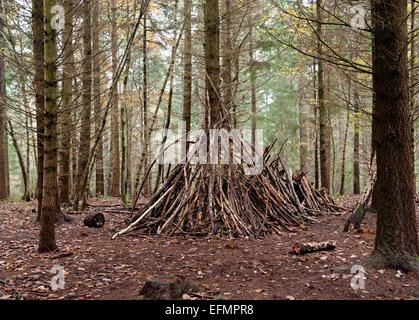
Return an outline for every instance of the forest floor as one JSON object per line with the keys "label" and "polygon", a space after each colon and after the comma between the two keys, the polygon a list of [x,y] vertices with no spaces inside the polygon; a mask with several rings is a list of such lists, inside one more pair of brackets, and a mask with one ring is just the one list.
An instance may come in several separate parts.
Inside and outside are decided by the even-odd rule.
{"label": "forest floor", "polygon": [[[353,290],[350,285],[353,274],[334,274],[330,269],[346,264],[357,265],[372,252],[374,244],[375,214],[368,213],[362,226],[372,231],[360,234],[342,232],[347,213],[343,216],[325,215],[317,218],[317,222],[295,233],[285,233],[259,240],[243,239],[228,240],[209,238],[183,237],[168,238],[140,235],[133,233],[111,240],[114,231],[121,226],[127,215],[105,213],[106,223],[103,229],[89,229],[83,225],[84,215],[73,215],[74,222],[57,226],[56,237],[60,252],[52,254],[37,254],[39,225],[34,223],[36,202],[9,202],[0,204],[0,299],[139,299],[139,292],[148,277],[164,278],[181,274],[199,286],[199,292],[208,298],[214,297],[237,300],[252,299],[419,299],[418,278],[412,274],[405,274],[397,270],[375,270],[367,271],[364,290]],[[335,250],[294,256],[289,253],[296,242],[316,242],[335,239],[337,246]],[[56,265],[64,266],[65,288],[53,291],[50,287],[52,277],[51,268]],[[353,206],[354,198],[348,198],[339,202],[348,207]],[[95,203],[111,203],[111,199],[95,201]],[[63,254],[72,254],[65,257],[59,257]]]}

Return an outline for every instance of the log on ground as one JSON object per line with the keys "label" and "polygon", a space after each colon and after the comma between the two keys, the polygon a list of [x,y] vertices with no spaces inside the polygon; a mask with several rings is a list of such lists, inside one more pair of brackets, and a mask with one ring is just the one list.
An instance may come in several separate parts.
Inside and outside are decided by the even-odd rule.
{"label": "log on ground", "polygon": [[325,251],[334,250],[336,247],[336,243],[333,241],[325,241],[327,242],[322,242],[300,243],[296,243],[293,248],[293,250],[289,253],[296,255],[300,255],[321,251]]}

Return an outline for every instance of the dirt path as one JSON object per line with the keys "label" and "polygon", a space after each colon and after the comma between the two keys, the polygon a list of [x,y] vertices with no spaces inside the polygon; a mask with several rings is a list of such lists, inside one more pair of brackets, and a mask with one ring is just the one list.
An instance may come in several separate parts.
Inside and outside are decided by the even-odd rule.
{"label": "dirt path", "polygon": [[[124,219],[123,215],[105,213],[106,223],[104,229],[89,229],[82,224],[84,215],[73,216],[76,220],[71,224],[57,226],[57,242],[61,253],[71,253],[71,256],[58,258],[56,253],[40,255],[36,252],[39,229],[33,222],[36,214],[33,210],[35,203],[0,203],[0,299],[139,299],[138,292],[147,278],[151,276],[163,278],[174,275],[183,275],[198,285],[202,293],[209,296],[223,296],[229,299],[418,299],[418,280],[413,274],[404,274],[395,270],[378,270],[367,274],[364,290],[354,291],[350,285],[352,275],[336,275],[331,272],[331,268],[350,263],[354,265],[371,253],[374,245],[374,234],[342,233],[345,216],[321,216],[315,223],[296,233],[286,233],[261,240],[225,240],[206,238],[165,238],[140,236],[132,234],[111,240],[111,235]],[[299,257],[288,254],[295,242],[321,241],[335,240],[338,246],[334,251],[313,253]],[[49,272],[54,265],[64,266],[65,275],[65,289],[54,292],[49,288],[53,274]],[[363,226],[369,229],[375,229],[375,216],[368,213]]]}

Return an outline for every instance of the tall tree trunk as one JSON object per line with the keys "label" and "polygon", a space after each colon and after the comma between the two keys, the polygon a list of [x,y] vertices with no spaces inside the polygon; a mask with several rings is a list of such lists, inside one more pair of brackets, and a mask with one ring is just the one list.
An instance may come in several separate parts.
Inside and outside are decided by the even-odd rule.
{"label": "tall tree trunk", "polygon": [[[230,47],[232,68],[234,71],[234,76],[231,80],[232,102],[232,106],[228,109],[232,111],[231,120],[233,129],[237,129],[237,119],[238,117],[236,113],[237,109],[237,98],[239,86],[240,64],[240,59],[241,43],[238,44],[238,38],[241,32],[242,27],[240,23],[230,23],[233,30],[232,33],[231,49]],[[239,16],[241,12],[236,10],[239,4],[239,0],[234,0],[230,5],[230,7],[234,8],[231,13],[230,18],[231,19],[237,18],[238,14]]]}
{"label": "tall tree trunk", "polygon": [[[127,131],[128,135],[127,140],[127,148],[126,169],[126,176],[127,190],[127,194],[132,194],[133,181],[132,176],[132,149],[133,127],[133,107],[131,106],[127,111]],[[131,101],[133,101],[132,90],[131,92]]]}
{"label": "tall tree trunk", "polygon": [[[77,190],[76,190],[78,182],[77,184],[78,179],[77,178],[78,172],[77,168],[78,164],[78,147],[79,141],[78,136],[76,130],[71,130],[71,157],[72,191],[72,198],[75,199]],[[75,127],[77,127],[79,118],[77,108],[74,108],[72,115],[72,122]],[[77,77],[73,79],[74,92],[78,92],[78,84]],[[75,97],[76,103],[77,103],[79,99]]]}
{"label": "tall tree trunk", "polygon": [[[128,50],[123,83],[123,98],[124,100],[121,106],[121,112],[120,116],[121,124],[121,178],[121,199],[126,205],[127,201],[128,184],[127,169],[127,160],[128,152],[127,154],[128,131],[128,122],[127,118],[128,102],[128,94],[127,89],[131,64],[131,49]],[[127,7],[127,21],[129,18],[129,7]],[[130,28],[128,28],[127,39],[130,34]],[[134,7],[134,17],[136,11]]]}
{"label": "tall tree trunk", "polygon": [[375,94],[375,102],[373,109],[375,130],[373,138],[377,157],[377,177],[376,188],[377,222],[375,247],[369,261],[379,267],[384,266],[407,270],[415,270],[419,273],[419,267],[416,258],[419,253],[414,196],[411,133],[409,109],[407,54],[407,0],[371,0],[372,25],[375,47],[373,53],[373,78]]}
{"label": "tall tree trunk", "polygon": [[[227,127],[227,122],[224,118],[223,110],[220,97],[220,45],[219,41],[220,37],[219,18],[219,0],[206,0],[204,7],[204,18],[205,40],[204,44],[205,54],[205,72],[206,70],[205,86],[206,108],[209,120],[205,129],[217,129]],[[211,220],[211,234],[215,233],[215,227],[213,205],[214,200],[212,191],[215,183],[213,174],[212,173],[212,166],[209,166],[207,183],[208,183],[208,200],[209,213]],[[207,136],[209,136],[209,132],[206,130]]]}
{"label": "tall tree trunk", "polygon": [[[93,68],[93,86],[95,125],[95,135],[97,136],[100,128],[102,115],[101,106],[102,108],[101,99],[101,83],[100,85],[101,78],[101,57],[99,45],[100,41],[99,39],[100,33],[98,18],[99,18],[100,7],[99,0],[93,0],[92,17],[92,46]],[[96,169],[95,191],[96,195],[104,195],[104,172],[103,139],[100,135],[96,153]]]}
{"label": "tall tree trunk", "polygon": [[43,177],[44,155],[44,106],[45,102],[44,97],[44,20],[44,0],[32,0],[32,18],[33,40],[33,58],[35,73],[34,80],[35,96],[37,143],[37,153],[38,157],[37,162],[37,198],[38,202],[37,221],[41,219],[43,196]]}
{"label": "tall tree trunk", "polygon": [[[113,90],[113,94],[112,115],[111,119],[112,145],[112,196],[120,196],[120,155],[119,132],[119,99],[118,86],[116,85]],[[112,68],[113,78],[117,77],[116,76],[118,64],[118,49],[117,26],[116,3],[112,1],[111,14],[111,19],[112,29],[111,36],[112,64]]]}
{"label": "tall tree trunk", "polygon": [[[87,192],[89,188],[87,183],[86,189],[79,189],[83,188],[82,181],[83,174],[89,162],[91,126],[90,122],[91,116],[91,106],[92,72],[92,56],[91,33],[91,10],[90,1],[83,2],[83,60],[82,91],[82,102],[83,108],[81,116],[81,128],[79,148],[79,152],[77,181],[78,185],[76,194],[75,205],[78,210],[78,200],[85,200],[87,196]],[[77,195],[81,195],[79,199]]]}
{"label": "tall tree trunk", "polygon": [[[197,95],[199,99],[200,105],[200,123],[201,127],[206,131],[208,130],[208,122],[209,124],[208,115],[208,108],[206,92],[206,79],[205,56],[205,45],[198,47],[196,55],[197,57],[197,64],[199,67],[198,72],[198,76],[197,83],[198,81]],[[205,21],[204,16],[205,6],[203,2],[202,5],[197,6],[198,11],[197,16],[197,29],[196,33],[198,39],[202,39],[205,35]],[[204,33],[199,32],[199,30],[204,30]]]}
{"label": "tall tree trunk", "polygon": [[254,56],[254,52],[253,27],[253,22],[252,11],[251,3],[249,3],[250,7],[249,18],[249,61],[250,69],[251,91],[251,118],[252,134],[251,139],[252,153],[254,152],[256,145],[256,114],[257,108],[256,110],[257,105],[256,96],[256,69]]}
{"label": "tall tree trunk", "polygon": [[332,151],[332,162],[331,167],[332,171],[331,184],[331,188],[333,195],[335,192],[335,188],[336,164],[336,149],[335,145],[333,129],[331,116],[330,107],[328,107],[328,114],[327,112],[328,120],[328,128],[330,140],[330,144],[332,148],[331,153]]}
{"label": "tall tree trunk", "polygon": [[121,123],[121,198],[124,203],[128,202],[126,198],[128,189],[127,172],[127,149],[128,133],[127,120],[128,98],[127,87],[128,83],[130,66],[131,62],[131,49],[128,54],[125,74],[123,82],[123,89],[124,101],[121,107],[121,113],[120,117]]}
{"label": "tall tree trunk", "polygon": [[[329,133],[327,122],[328,124],[327,107],[325,101],[324,86],[325,88],[324,77],[324,70],[323,61],[319,58],[317,62],[318,66],[318,72],[317,76],[318,92],[319,116],[320,134],[319,133],[320,151],[320,165],[321,187],[330,192],[330,142]],[[317,28],[317,33],[320,38],[322,35],[322,17],[321,12],[322,0],[317,0],[316,3],[317,21],[318,19]],[[319,57],[322,57],[322,43],[319,38],[318,43],[318,53]]]}
{"label": "tall tree trunk", "polygon": [[64,0],[64,9],[67,14],[65,18],[65,22],[63,34],[63,54],[62,52],[63,66],[62,93],[63,98],[60,121],[60,133],[59,164],[59,197],[60,203],[69,203],[70,199],[70,148],[71,138],[70,131],[72,130],[71,107],[73,102],[72,99],[72,78],[74,74],[74,57],[72,41],[73,25],[72,13],[73,7],[73,0]]}
{"label": "tall tree trunk", "polygon": [[233,105],[232,96],[232,54],[231,31],[231,0],[224,0],[223,3],[223,21],[222,25],[223,45],[223,100],[224,106],[227,110],[231,110]]}
{"label": "tall tree trunk", "polygon": [[184,69],[183,86],[183,106],[182,119],[185,123],[186,142],[186,146],[181,150],[185,150],[187,155],[189,147],[189,134],[191,127],[191,116],[192,94],[192,35],[191,31],[192,27],[191,18],[192,5],[191,0],[184,0],[184,8],[185,30],[185,37],[183,65]]}
{"label": "tall tree trunk", "polygon": [[8,147],[7,143],[6,122],[6,107],[5,74],[4,51],[6,43],[4,37],[3,33],[4,29],[3,12],[3,5],[2,0],[0,0],[0,200],[7,199],[8,197],[7,187],[8,163],[8,157],[6,157],[7,152],[6,151]]}
{"label": "tall tree trunk", "polygon": [[51,24],[53,16],[51,10],[55,3],[55,0],[44,0],[44,11],[45,23],[44,27],[45,33],[45,44],[44,48],[45,64],[45,132],[44,141],[45,145],[44,154],[44,183],[42,208],[40,234],[38,251],[43,252],[53,251],[57,249],[55,237],[55,221],[58,195],[57,184],[57,110],[57,57],[56,30],[53,29]]}
{"label": "tall tree trunk", "polygon": [[353,148],[353,192],[356,196],[360,194],[360,156],[359,152],[360,142],[360,128],[359,123],[360,125],[359,106],[359,96],[358,87],[356,83],[354,83],[354,120],[353,135],[354,135]]}
{"label": "tall tree trunk", "polygon": [[149,148],[148,119],[148,70],[147,66],[148,62],[147,37],[147,12],[144,16],[143,37],[143,144],[142,149],[143,167],[144,179],[146,179],[144,186],[144,192],[145,196],[150,196],[150,186],[149,179],[145,176],[148,169],[148,152]]}
{"label": "tall tree trunk", "polygon": [[[354,80],[354,121],[353,134],[354,138],[353,145],[353,192],[356,196],[360,194],[360,150],[359,152],[360,144],[360,116],[359,112],[360,112],[359,108],[360,100],[359,94],[358,83]],[[358,44],[359,40],[359,35],[356,35],[354,39],[355,43],[354,44],[354,60],[357,60],[359,57],[359,48]]]}
{"label": "tall tree trunk", "polygon": [[320,184],[319,163],[319,154],[318,150],[319,140],[318,135],[319,137],[318,120],[318,98],[317,81],[317,77],[316,68],[317,64],[315,59],[313,59],[313,85],[314,117],[314,133],[315,137],[314,142],[314,181],[315,189],[319,189]]}
{"label": "tall tree trunk", "polygon": [[26,93],[25,78],[26,77],[22,77],[22,86],[21,84],[22,92],[23,102],[25,110],[25,122],[26,144],[26,162],[24,165],[25,170],[27,174],[27,179],[25,189],[26,190],[23,199],[25,201],[30,201],[31,199],[30,180],[30,146],[31,142],[30,133],[32,126],[30,126],[30,120],[31,118],[29,105]]}
{"label": "tall tree trunk", "polygon": [[209,128],[219,128],[224,126],[221,122],[223,118],[221,103],[219,94],[220,82],[220,72],[219,49],[219,4],[218,0],[206,0],[204,10],[205,32],[205,56],[206,78],[205,84],[206,90],[206,102],[210,121]]}
{"label": "tall tree trunk", "polygon": [[[375,81],[372,81],[372,106],[373,106],[371,130],[371,146],[370,165],[373,165],[373,160],[376,155],[376,134],[377,136],[376,129],[376,122],[377,124],[376,117],[374,111],[376,109],[375,104],[376,106],[376,85]],[[377,192],[376,183],[372,186],[371,199],[371,208],[376,211],[377,207]],[[371,37],[371,42],[372,58],[376,55],[375,41],[373,37]],[[376,70],[375,64],[377,59],[372,59],[372,70]]]}
{"label": "tall tree trunk", "polygon": [[415,160],[415,149],[416,145],[415,140],[415,126],[416,98],[416,94],[415,90],[417,87],[416,83],[417,79],[417,70],[415,69],[416,59],[416,47],[415,49],[416,41],[416,29],[415,31],[416,7],[417,5],[415,0],[411,0],[411,22],[410,33],[411,31],[410,46],[411,55],[410,58],[410,85],[409,100],[411,116],[411,125],[412,151],[412,161],[414,173],[414,180],[415,194],[416,192],[416,183]]}
{"label": "tall tree trunk", "polygon": [[[173,33],[173,45],[172,47],[170,64],[159,98],[158,104],[156,110],[159,106],[165,89],[167,77],[169,80],[169,91],[168,104],[163,128],[166,133],[170,126],[172,112],[172,108],[174,85],[174,71],[177,49],[183,34],[183,28],[178,38],[176,27]],[[183,135],[190,131],[190,114],[191,110],[189,105],[189,110],[182,109],[182,120],[185,121],[185,127],[181,130],[187,131],[181,135]],[[158,169],[155,186],[153,192],[153,194],[157,192],[164,169],[164,164],[159,164]],[[188,135],[184,138],[186,139],[181,141],[181,159],[185,159],[187,153],[188,141]],[[177,26],[177,20],[178,0],[175,0],[173,19],[173,25]],[[164,135],[161,144],[161,150],[165,150],[165,144],[167,140],[167,135]],[[150,136],[151,134],[156,114],[155,112],[149,131]],[[191,100],[192,88],[190,87],[189,97],[186,98]],[[190,68],[192,68],[192,61],[190,61]],[[184,102],[185,102],[185,91],[184,87]],[[188,120],[188,111],[189,113],[189,123]],[[190,50],[188,54],[191,54]],[[186,114],[186,120],[184,119]],[[184,77],[185,79],[185,72]]]}
{"label": "tall tree trunk", "polygon": [[[341,173],[340,190],[339,194],[344,196],[345,190],[345,178],[346,174],[345,170],[346,164],[346,159],[347,141],[349,129],[349,124],[350,116],[349,118],[350,112],[350,103],[348,103],[347,110],[347,115],[346,120],[345,131],[343,141],[342,154]],[[349,88],[349,95],[348,95],[350,98],[350,85]]]}

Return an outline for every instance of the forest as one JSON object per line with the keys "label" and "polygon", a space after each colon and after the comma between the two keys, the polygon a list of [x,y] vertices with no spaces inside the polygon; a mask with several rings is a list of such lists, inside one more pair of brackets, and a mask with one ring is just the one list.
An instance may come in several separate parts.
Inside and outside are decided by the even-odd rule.
{"label": "forest", "polygon": [[418,300],[419,254],[418,230],[419,192],[419,3],[414,0],[13,0],[0,0],[0,300]]}

